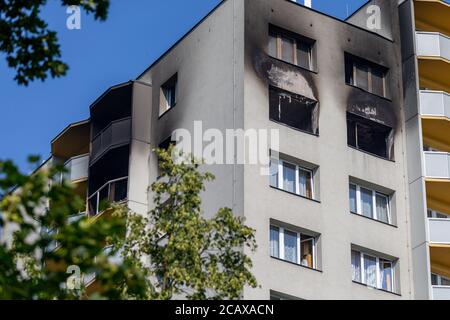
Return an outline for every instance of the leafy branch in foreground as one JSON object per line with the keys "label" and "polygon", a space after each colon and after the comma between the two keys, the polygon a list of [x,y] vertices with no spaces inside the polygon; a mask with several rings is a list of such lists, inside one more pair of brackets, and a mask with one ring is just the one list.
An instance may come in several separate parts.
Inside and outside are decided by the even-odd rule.
{"label": "leafy branch in foreground", "polygon": [[128,220],[128,236],[124,244],[125,255],[147,262],[148,277],[154,279],[150,299],[170,299],[181,296],[191,299],[236,299],[240,297],[245,286],[257,287],[257,283],[250,270],[252,266],[251,260],[245,253],[246,248],[252,251],[256,250],[256,243],[254,237],[254,230],[244,225],[242,218],[234,216],[231,209],[227,208],[220,209],[212,219],[208,220],[202,216],[200,193],[205,190],[205,182],[213,180],[213,174],[200,172],[192,157],[182,163],[174,163],[172,155],[174,151],[172,147],[167,150],[156,149],[160,164],[160,179],[150,186],[154,196],[154,207],[149,213],[148,217],[134,216]]}
{"label": "leafy branch in foreground", "polygon": [[[31,82],[37,79],[44,81],[49,75],[54,78],[66,75],[68,68],[67,64],[60,60],[61,52],[56,32],[49,29],[47,23],[42,19],[41,14],[42,7],[48,2],[45,0],[0,0],[0,52],[4,52],[9,67],[15,69],[16,73],[15,79],[19,85],[27,85]],[[72,5],[78,5],[88,13],[92,13],[97,20],[105,21],[107,17],[109,5],[109,0],[61,0],[61,4],[65,6]]]}

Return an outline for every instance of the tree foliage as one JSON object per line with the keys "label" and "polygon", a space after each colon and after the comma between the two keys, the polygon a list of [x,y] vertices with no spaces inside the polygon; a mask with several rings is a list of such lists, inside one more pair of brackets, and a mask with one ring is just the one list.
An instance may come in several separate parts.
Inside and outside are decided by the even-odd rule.
{"label": "tree foliage", "polygon": [[231,209],[222,207],[210,221],[204,217],[201,210],[201,192],[205,190],[205,182],[213,180],[214,176],[209,173],[201,173],[193,158],[188,156],[183,163],[175,163],[172,155],[175,149],[169,148],[169,150],[156,149],[160,161],[160,179],[151,186],[154,197],[154,207],[149,213],[148,217],[133,216],[129,221],[129,234],[124,244],[126,255],[147,262],[146,269],[153,281],[150,294],[150,299],[170,299],[181,296],[191,299],[238,299],[246,285],[256,287],[257,283],[250,270],[252,266],[251,259],[245,254],[245,250],[255,251],[256,247],[254,236],[254,230],[244,225],[242,218],[234,216]]}
{"label": "tree foliage", "polygon": [[[150,186],[154,199],[153,208],[145,217],[132,212],[125,205],[111,205],[111,215],[94,219],[86,217],[70,222],[70,217],[84,209],[84,203],[69,184],[52,182],[61,174],[62,168],[56,167],[41,168],[31,175],[23,175],[12,162],[0,162],[0,227],[4,227],[3,236],[11,241],[0,241],[0,299],[80,299],[85,298],[108,299],[173,299],[181,296],[190,299],[236,299],[240,297],[245,286],[257,287],[256,281],[251,272],[252,262],[245,252],[256,250],[254,230],[244,225],[242,218],[234,216],[230,208],[222,208],[210,219],[206,219],[201,210],[201,192],[205,190],[205,183],[214,179],[210,173],[202,173],[190,157],[187,162],[175,163],[171,157],[172,149],[157,151],[160,161],[161,178]],[[68,266],[78,266],[83,274],[95,274],[100,289],[94,295],[87,296],[87,288],[82,284],[80,290],[72,290],[65,285],[68,278],[67,270]],[[60,245],[57,250],[45,250],[55,241]],[[56,230],[59,232],[43,232],[43,230]]]}
{"label": "tree foliage", "polygon": [[[3,196],[0,202],[0,222],[4,240],[0,244],[0,299],[75,299],[86,298],[86,287],[81,283],[80,290],[73,290],[65,284],[70,276],[66,270],[71,266],[77,266],[84,275],[95,273],[102,284],[102,291],[94,297],[101,298],[119,299],[124,296],[142,298],[147,290],[142,284],[139,271],[131,261],[123,260],[118,263],[113,260],[118,250],[114,246],[109,252],[104,250],[105,246],[112,245],[123,239],[126,229],[125,213],[122,207],[113,208],[114,214],[107,219],[91,219],[85,216],[73,222],[69,222],[70,217],[83,210],[84,203],[76,194],[71,186],[65,183],[55,183],[54,180],[61,175],[61,168],[55,167],[43,168],[30,175],[23,175],[11,161],[0,162],[0,192]],[[57,242],[60,246],[55,250],[48,250],[51,244]],[[57,230],[57,232],[47,232],[47,230]]]}
{"label": "tree foliage", "polygon": [[[15,79],[19,85],[27,85],[32,81],[39,79],[43,81],[49,76],[53,77],[59,77],[63,76],[67,73],[68,67],[61,59],[61,52],[56,32],[49,29],[47,24],[41,16],[41,10],[48,0],[0,0],[0,52],[4,52],[9,67],[15,69],[16,73]],[[109,6],[109,0],[61,0],[61,4],[65,6],[74,5],[78,5],[88,13],[92,13],[97,20],[106,20]]]}

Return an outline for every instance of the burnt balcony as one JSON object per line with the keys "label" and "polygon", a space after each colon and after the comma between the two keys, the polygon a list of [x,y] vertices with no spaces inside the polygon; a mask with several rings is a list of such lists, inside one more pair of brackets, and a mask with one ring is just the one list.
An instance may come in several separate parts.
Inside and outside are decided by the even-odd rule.
{"label": "burnt balcony", "polygon": [[91,159],[91,165],[95,162],[105,153],[110,149],[119,147],[130,143],[131,139],[131,118],[129,117],[113,121],[105,128],[93,138],[92,142]]}
{"label": "burnt balcony", "polygon": [[115,179],[108,182],[90,196],[88,200],[89,211],[89,215],[92,217],[96,216],[100,214],[107,209],[108,204],[113,203],[119,203],[127,200],[128,192],[128,177],[122,177],[124,178]]}

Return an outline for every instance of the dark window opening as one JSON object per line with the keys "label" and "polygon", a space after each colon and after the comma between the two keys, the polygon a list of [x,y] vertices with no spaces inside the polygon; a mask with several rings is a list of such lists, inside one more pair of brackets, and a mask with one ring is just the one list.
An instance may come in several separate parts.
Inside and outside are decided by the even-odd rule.
{"label": "dark window opening", "polygon": [[318,134],[318,119],[317,115],[318,111],[318,106],[317,101],[276,88],[270,87],[269,91],[270,109],[270,120],[284,124],[293,128],[313,134]]}
{"label": "dark window opening", "polygon": [[313,70],[313,49],[315,41],[286,30],[274,26],[270,26],[269,31],[269,55],[276,58],[292,64],[294,64],[309,70]]}
{"label": "dark window opening", "polygon": [[387,97],[387,79],[388,69],[384,67],[360,58],[346,54],[345,61],[345,70],[346,83],[360,88],[364,90],[383,97]]}
{"label": "dark window opening", "polygon": [[172,108],[175,107],[177,100],[176,95],[177,97],[177,74],[173,76],[161,86],[161,90],[160,109],[160,115]]}
{"label": "dark window opening", "polygon": [[356,148],[387,159],[392,159],[392,153],[391,151],[393,143],[392,134],[392,128],[376,122],[351,113],[347,113],[347,120],[348,142],[349,145]]}

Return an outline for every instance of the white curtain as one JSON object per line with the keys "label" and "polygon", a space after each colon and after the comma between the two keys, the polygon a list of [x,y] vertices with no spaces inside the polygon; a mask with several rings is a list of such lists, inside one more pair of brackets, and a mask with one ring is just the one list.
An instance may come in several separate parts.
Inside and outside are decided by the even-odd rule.
{"label": "white curtain", "polygon": [[277,227],[273,227],[273,225],[270,229],[270,255],[273,257],[279,258],[279,230]]}
{"label": "white curtain", "polygon": [[297,234],[289,231],[285,230],[284,235],[284,259],[291,262],[297,263]]}
{"label": "white curtain", "polygon": [[368,285],[373,287],[377,287],[377,273],[376,258],[370,256],[364,255],[364,263],[365,283]]}
{"label": "white curtain", "polygon": [[386,223],[389,223],[388,212],[388,201],[386,196],[378,195],[376,197],[376,205],[377,215],[377,219]]}
{"label": "white curtain", "polygon": [[352,251],[351,253],[352,271],[352,280],[354,281],[361,282],[361,260],[360,253],[356,251]]}

